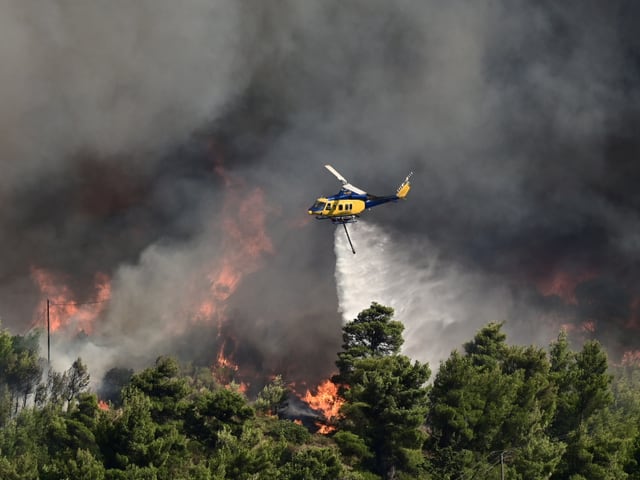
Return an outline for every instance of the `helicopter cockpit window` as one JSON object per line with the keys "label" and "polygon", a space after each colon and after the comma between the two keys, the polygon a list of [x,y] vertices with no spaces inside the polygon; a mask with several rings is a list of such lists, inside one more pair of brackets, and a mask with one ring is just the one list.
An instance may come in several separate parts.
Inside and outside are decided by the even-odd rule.
{"label": "helicopter cockpit window", "polygon": [[312,211],[321,211],[323,210],[325,206],[325,202],[320,202],[318,201],[314,203],[314,204],[311,208]]}

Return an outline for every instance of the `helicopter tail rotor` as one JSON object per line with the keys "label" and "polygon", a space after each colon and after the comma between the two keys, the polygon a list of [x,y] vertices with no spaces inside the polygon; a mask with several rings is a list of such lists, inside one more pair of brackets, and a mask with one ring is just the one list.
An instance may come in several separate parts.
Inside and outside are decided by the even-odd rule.
{"label": "helicopter tail rotor", "polygon": [[406,198],[406,197],[409,192],[411,187],[410,180],[410,179],[414,172],[410,172],[400,186],[398,187],[396,195],[398,198],[402,199]]}

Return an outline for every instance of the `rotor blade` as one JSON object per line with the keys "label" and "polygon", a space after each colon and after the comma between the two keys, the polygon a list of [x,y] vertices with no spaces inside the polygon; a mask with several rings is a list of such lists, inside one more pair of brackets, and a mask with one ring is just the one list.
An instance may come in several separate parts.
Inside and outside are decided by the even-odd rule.
{"label": "rotor blade", "polygon": [[338,178],[343,185],[344,188],[349,190],[357,194],[366,195],[367,193],[363,190],[351,184],[333,167],[327,164],[325,166],[332,174]]}
{"label": "rotor blade", "polygon": [[344,185],[348,183],[348,182],[335,168],[328,164],[324,166],[333,174],[333,175],[337,177],[340,182]]}
{"label": "rotor blade", "polygon": [[347,189],[354,193],[361,195],[365,195],[368,193],[363,190],[349,183],[347,183],[343,185],[343,188]]}

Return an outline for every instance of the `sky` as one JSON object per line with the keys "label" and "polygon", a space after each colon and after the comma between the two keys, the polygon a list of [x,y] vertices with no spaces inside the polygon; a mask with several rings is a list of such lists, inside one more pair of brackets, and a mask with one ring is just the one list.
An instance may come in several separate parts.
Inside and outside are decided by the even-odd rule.
{"label": "sky", "polygon": [[[609,2],[362,0],[295,1],[161,0],[34,3],[8,0],[0,5],[0,163],[0,316],[3,326],[19,334],[44,324],[45,301],[85,304],[51,307],[61,330],[54,337],[53,366],[64,369],[80,354],[97,376],[113,366],[144,366],[161,354],[174,354],[183,360],[210,365],[222,352],[250,375],[282,373],[292,381],[310,381],[331,375],[341,342],[341,325],[374,301],[391,305],[405,325],[405,354],[435,366],[489,321],[502,321],[511,341],[546,345],[564,324],[578,341],[594,337],[604,342],[613,358],[640,347],[631,333],[640,326],[639,120],[640,64],[639,7],[631,0]],[[307,217],[306,210],[318,196],[336,193],[340,185],[322,166],[329,163],[356,185],[374,194],[392,193],[410,170],[414,172],[409,199],[367,212],[351,231],[358,254],[350,254],[341,230]]]}

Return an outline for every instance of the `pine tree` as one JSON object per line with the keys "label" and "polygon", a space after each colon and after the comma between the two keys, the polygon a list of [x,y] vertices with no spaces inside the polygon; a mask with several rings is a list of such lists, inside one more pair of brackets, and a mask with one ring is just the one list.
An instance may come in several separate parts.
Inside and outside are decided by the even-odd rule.
{"label": "pine tree", "polygon": [[81,358],[77,358],[69,369],[65,372],[66,386],[65,393],[64,395],[67,403],[69,409],[72,401],[82,392],[86,390],[90,383],[90,375],[87,366],[82,362]]}
{"label": "pine tree", "polygon": [[[395,472],[401,470],[416,473],[422,469],[422,457],[420,453],[425,437],[422,427],[425,421],[427,389],[425,385],[431,373],[427,365],[416,362],[412,364],[409,358],[398,353],[403,342],[402,333],[404,327],[401,322],[392,320],[394,309],[373,303],[371,307],[361,312],[355,320],[345,325],[343,329],[343,346],[336,363],[340,373],[333,379],[342,383],[340,391],[346,401],[342,409],[344,417],[341,423],[341,430],[352,434],[349,444],[358,444],[360,438],[365,446],[362,459],[363,465],[369,465],[375,472],[388,478],[394,478]],[[373,452],[373,460],[368,463],[370,457],[365,452]],[[352,449],[344,454],[354,454]]]}
{"label": "pine tree", "polygon": [[553,472],[564,450],[563,443],[551,438],[546,432],[555,412],[555,392],[549,380],[550,365],[544,351],[536,347],[511,347],[506,344],[506,336],[501,330],[501,324],[493,323],[481,329],[471,342],[464,344],[464,354],[455,351],[441,365],[429,397],[430,403],[428,425],[431,435],[427,444],[432,457],[432,471],[437,478],[454,478],[492,469],[491,465],[501,460],[507,473],[517,475],[521,478],[546,478]]}
{"label": "pine tree", "polygon": [[611,388],[612,376],[608,372],[608,363],[606,354],[597,341],[587,341],[580,352],[574,353],[569,351],[566,334],[562,333],[551,347],[552,380],[558,393],[558,408],[549,430],[555,436],[567,443],[567,449],[552,478],[563,479],[571,476],[597,479],[620,478],[611,476],[614,471],[612,457],[616,455],[617,449],[609,446],[614,440],[610,426],[597,420],[602,415],[607,415],[606,410],[614,400]]}

